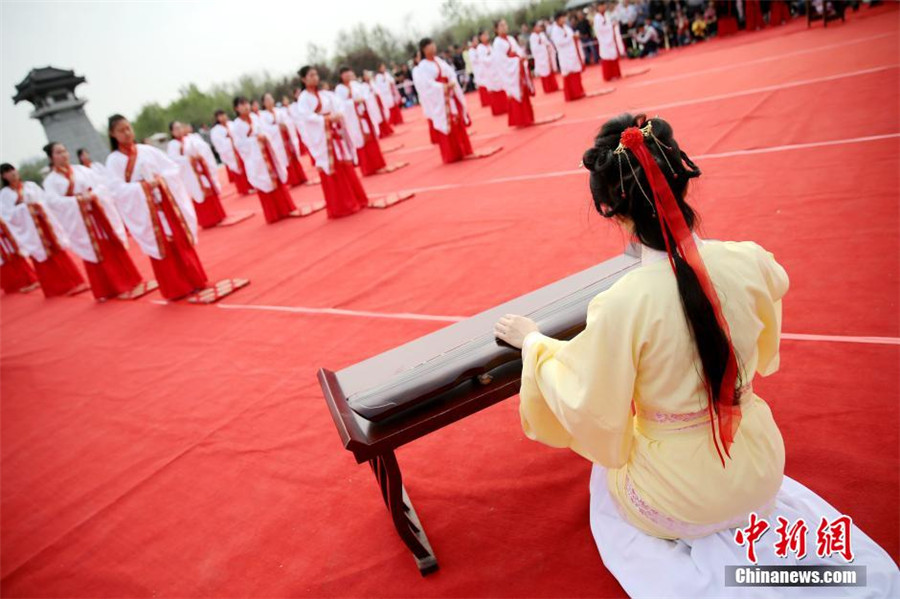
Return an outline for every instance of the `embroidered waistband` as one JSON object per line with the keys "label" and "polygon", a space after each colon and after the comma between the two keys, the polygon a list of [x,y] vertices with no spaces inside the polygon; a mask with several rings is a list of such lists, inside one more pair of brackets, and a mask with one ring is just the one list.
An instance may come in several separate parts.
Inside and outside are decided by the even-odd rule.
{"label": "embroidered waistband", "polygon": [[[704,408],[696,411],[684,413],[676,413],[659,411],[637,406],[636,413],[638,418],[642,420],[658,424],[669,425],[676,425],[670,430],[685,430],[694,428],[705,425],[708,421],[708,409]],[[748,384],[743,386],[739,389],[740,398],[744,398],[752,393],[752,385]]]}
{"label": "embroidered waistband", "polygon": [[[703,537],[730,528],[735,528],[747,522],[748,513],[731,519],[713,523],[699,524],[682,521],[661,512],[650,505],[642,498],[635,488],[630,477],[626,472],[624,481],[626,501],[644,518],[660,529],[677,538],[685,538],[689,539]],[[769,514],[774,507],[775,498],[773,497],[762,506],[754,511],[760,514]],[[622,506],[616,500],[615,504],[623,518],[627,518]]]}

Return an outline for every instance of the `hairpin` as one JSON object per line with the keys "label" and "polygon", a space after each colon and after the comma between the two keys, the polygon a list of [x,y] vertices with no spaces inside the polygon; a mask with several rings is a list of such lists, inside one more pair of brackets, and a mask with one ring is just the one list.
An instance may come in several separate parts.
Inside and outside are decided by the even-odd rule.
{"label": "hairpin", "polygon": [[[623,154],[631,146],[635,146],[639,143],[644,142],[644,138],[650,137],[657,146],[673,177],[677,179],[678,175],[662,148],[671,151],[672,148],[661,142],[653,132],[652,121],[648,120],[644,126],[640,127],[630,127],[622,132],[619,144],[613,154]],[[639,139],[638,134],[641,136]]]}
{"label": "hairpin", "polygon": [[[653,202],[644,189],[636,172],[632,163],[631,164],[630,156],[626,154],[626,159],[628,163],[633,176],[634,180],[638,187],[641,193],[645,198],[647,202],[651,209],[653,216],[656,216],[655,206]],[[624,192],[624,186],[623,189]]]}

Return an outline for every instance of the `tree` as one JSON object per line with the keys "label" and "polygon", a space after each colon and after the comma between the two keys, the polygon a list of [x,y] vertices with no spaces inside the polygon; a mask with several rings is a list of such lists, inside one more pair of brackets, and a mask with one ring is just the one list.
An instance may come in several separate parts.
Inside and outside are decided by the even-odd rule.
{"label": "tree", "polygon": [[144,105],[132,124],[134,128],[136,139],[141,140],[155,133],[167,130],[167,110],[157,103],[153,103]]}
{"label": "tree", "polygon": [[[293,89],[302,85],[296,72],[277,78],[265,71],[255,74],[245,74],[232,83],[218,84],[205,91],[201,90],[194,84],[190,84],[180,90],[178,98],[165,107],[157,103],[146,104],[141,109],[133,122],[137,138],[142,139],[159,132],[167,133],[169,123],[175,120],[189,122],[197,128],[201,125],[212,123],[214,110],[221,109],[231,112],[234,97],[240,95],[259,100],[264,93],[271,92],[278,103],[284,95],[293,100]],[[358,73],[364,70],[376,70],[381,63],[392,65],[410,63],[418,48],[418,40],[426,35],[411,26],[411,15],[407,15],[401,34],[380,25],[355,24],[349,31],[341,31],[332,55],[323,47],[310,42],[306,49],[306,63],[316,67],[323,81],[337,82],[337,68],[347,65]],[[565,0],[534,0],[515,9],[503,8],[486,12],[476,7],[457,0],[443,0],[441,4],[442,24],[429,34],[442,51],[452,45],[462,46],[482,29],[491,30],[493,21],[504,17],[515,32],[521,24],[548,17],[565,6]]]}
{"label": "tree", "polygon": [[39,157],[27,160],[21,163],[17,170],[18,170],[21,179],[25,181],[31,181],[40,185],[43,181],[48,162],[46,157]]}

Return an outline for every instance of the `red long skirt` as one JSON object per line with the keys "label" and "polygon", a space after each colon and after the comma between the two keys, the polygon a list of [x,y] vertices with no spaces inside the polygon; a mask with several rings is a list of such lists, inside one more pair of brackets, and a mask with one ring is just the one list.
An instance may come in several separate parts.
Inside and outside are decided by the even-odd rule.
{"label": "red long skirt", "polygon": [[399,105],[395,103],[390,110],[390,123],[393,125],[399,125],[404,123],[401,109]]}
{"label": "red long skirt", "polygon": [[786,23],[790,20],[790,11],[787,3],[783,0],[772,0],[770,7],[770,13],[769,24],[773,26],[775,25],[779,25]]}
{"label": "red long skirt", "polygon": [[487,88],[483,86],[479,86],[478,88],[480,103],[482,107],[487,107],[491,106],[491,95]]}
{"label": "red long skirt", "polygon": [[142,278],[126,250],[117,239],[113,240],[99,237],[98,242],[102,258],[102,262],[96,263],[85,260],[84,265],[93,295],[97,299],[106,299],[115,297],[131,290],[141,282]]}
{"label": "red long skirt", "polygon": [[429,133],[429,137],[430,143],[435,144],[439,144],[438,132],[434,128],[433,123],[431,119],[427,119],[428,123]]}
{"label": "red long skirt", "polygon": [[501,91],[490,91],[491,101],[491,109],[492,115],[499,115],[506,114],[508,110],[508,101],[506,92],[501,90]]}
{"label": "red long skirt", "polygon": [[373,175],[380,169],[385,167],[386,163],[377,141],[373,138],[368,140],[362,148],[357,149],[357,156],[361,172],[365,176]]}
{"label": "red long skirt", "polygon": [[621,72],[618,58],[613,60],[601,60],[602,72],[604,80],[609,81],[621,78]]}
{"label": "red long skirt", "polygon": [[555,72],[548,75],[541,77],[541,80],[543,91],[547,94],[555,92],[559,90],[558,83]]}
{"label": "red long skirt", "polygon": [[329,175],[319,168],[319,173],[326,204],[326,211],[328,218],[338,218],[351,215],[368,205],[368,199],[364,189],[356,174],[352,162],[336,161],[333,173]]}
{"label": "red long skirt", "polygon": [[72,259],[65,250],[61,250],[52,254],[43,262],[34,260],[34,267],[44,295],[48,298],[67,294],[85,283],[84,279]]}
{"label": "red long skirt", "polygon": [[393,129],[387,119],[383,119],[379,126],[379,138],[386,138],[394,133]]}
{"label": "red long skirt", "polygon": [[535,120],[533,110],[528,93],[523,92],[522,101],[517,101],[511,97],[508,98],[508,125],[511,127],[524,127],[532,125]]}
{"label": "red long skirt", "polygon": [[573,72],[564,76],[564,97],[567,102],[577,100],[583,98],[585,94],[581,79],[581,72]]}
{"label": "red long skirt", "polygon": [[172,237],[166,237],[163,243],[164,257],[158,260],[151,257],[151,265],[158,283],[161,295],[167,299],[177,299],[206,287],[208,279],[198,256],[186,233],[170,203],[165,202],[160,206],[173,232]]}
{"label": "red long skirt", "polygon": [[289,216],[296,208],[289,191],[286,185],[279,182],[274,190],[270,192],[257,191],[264,212],[264,216],[267,223],[271,224]]}
{"label": "red long skirt", "polygon": [[450,124],[449,134],[444,134],[438,131],[435,131],[439,137],[439,145],[443,163],[452,163],[462,160],[467,156],[473,153],[472,147],[465,126],[454,120]]}
{"label": "red long skirt", "polygon": [[297,157],[291,154],[287,170],[288,176],[288,183],[291,187],[298,186],[307,182],[308,178],[305,174],[302,165],[297,158]]}
{"label": "red long skirt", "polygon": [[173,239],[167,239],[165,246],[166,256],[159,260],[151,258],[151,264],[162,296],[167,299],[177,299],[206,287],[208,278],[194,248],[179,237]]}
{"label": "red long skirt", "polygon": [[218,193],[215,189],[205,189],[205,200],[201,203],[194,202],[195,211],[199,226],[203,228],[209,228],[214,227],[227,218]]}
{"label": "red long skirt", "polygon": [[233,182],[237,190],[240,195],[247,195],[251,192],[251,187],[245,173],[237,173],[226,167],[229,178],[229,180]]}
{"label": "red long skirt", "polygon": [[736,17],[732,16],[723,16],[717,20],[718,36],[722,37],[734,34],[738,31],[738,22]]}
{"label": "red long skirt", "polygon": [[759,0],[745,0],[744,8],[745,12],[745,23],[747,31],[752,31],[764,28],[765,25],[762,14]]}
{"label": "red long skirt", "polygon": [[38,280],[34,270],[25,258],[18,254],[6,257],[4,262],[0,267],[0,288],[7,293],[14,293],[32,284]]}

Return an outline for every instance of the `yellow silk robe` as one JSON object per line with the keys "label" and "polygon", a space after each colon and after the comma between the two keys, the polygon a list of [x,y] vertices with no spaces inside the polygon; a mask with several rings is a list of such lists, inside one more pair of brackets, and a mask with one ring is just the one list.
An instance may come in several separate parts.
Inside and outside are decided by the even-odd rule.
{"label": "yellow silk robe", "polygon": [[590,301],[585,330],[570,341],[561,341],[533,332],[524,341],[520,409],[522,427],[527,437],[553,447],[568,448],[608,469],[608,486],[624,518],[648,534],[663,538],[697,538],[746,522],[748,512],[767,513],[783,479],[784,443],[767,404],[748,386],[755,372],[765,376],[778,370],[782,298],[788,288],[788,276],[771,254],[753,242],[698,241],[699,249],[719,296],[743,374],[742,419],[724,469],[713,444],[700,360],[681,305],[676,280],[664,253],[643,247],[642,265]]}

